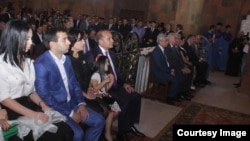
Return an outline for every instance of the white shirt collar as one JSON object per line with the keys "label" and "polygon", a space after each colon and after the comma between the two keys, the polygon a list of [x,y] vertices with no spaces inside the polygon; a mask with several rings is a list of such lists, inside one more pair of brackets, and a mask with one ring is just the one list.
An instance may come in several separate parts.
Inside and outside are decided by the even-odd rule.
{"label": "white shirt collar", "polygon": [[62,55],[62,57],[60,59],[56,57],[53,53],[53,51],[52,53],[49,49],[49,52],[54,60],[59,62],[63,64],[66,60],[66,56],[64,55]]}
{"label": "white shirt collar", "polygon": [[163,52],[164,52],[164,48],[160,45],[159,46],[162,51]]}
{"label": "white shirt collar", "polygon": [[102,47],[99,45],[99,47],[101,50],[104,56],[105,54],[106,56],[105,52],[109,50],[106,50]]}

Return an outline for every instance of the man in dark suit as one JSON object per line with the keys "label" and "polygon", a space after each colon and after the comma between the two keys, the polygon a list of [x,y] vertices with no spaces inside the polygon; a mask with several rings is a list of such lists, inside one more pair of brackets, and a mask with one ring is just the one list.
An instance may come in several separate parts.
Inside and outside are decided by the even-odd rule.
{"label": "man in dark suit", "polygon": [[126,18],[124,18],[120,27],[119,31],[123,37],[123,39],[125,39],[129,33],[130,33],[132,29],[128,22],[128,19]]}
{"label": "man in dark suit", "polygon": [[35,58],[36,58],[45,52],[47,49],[43,44],[44,33],[43,32],[43,26],[41,23],[33,33],[32,40],[34,44],[34,50],[35,48],[34,52]]}
{"label": "man in dark suit", "polygon": [[189,91],[186,89],[184,89],[188,87],[185,85],[189,84],[185,82],[188,81],[187,76],[191,74],[191,70],[185,65],[181,57],[180,51],[178,46],[177,45],[177,38],[178,34],[176,33],[169,33],[167,37],[169,42],[168,47],[165,48],[165,51],[168,57],[168,60],[170,64],[174,69],[175,71],[175,75],[177,78],[179,82],[178,95],[180,99],[186,100],[190,100],[191,98]]}
{"label": "man in dark suit", "polygon": [[102,17],[99,17],[99,20],[97,21],[99,21],[97,25],[96,26],[96,31],[98,31],[106,28],[106,23],[103,21],[106,20]]}
{"label": "man in dark suit", "polygon": [[82,15],[79,14],[74,20],[74,29],[79,29],[80,25],[82,21]]}
{"label": "man in dark suit", "polygon": [[156,38],[159,33],[159,31],[156,27],[156,23],[155,21],[151,21],[150,23],[151,27],[146,29],[145,32],[144,38],[143,41],[143,47],[150,47],[155,46],[157,45],[156,40]]}
{"label": "man in dark suit", "polygon": [[183,47],[184,47],[187,52],[187,54],[191,63],[195,66],[196,72],[194,81],[194,85],[199,87],[203,87],[207,84],[210,83],[206,78],[208,71],[208,63],[203,59],[205,58],[199,57],[198,49],[195,45],[196,36],[191,34],[189,35],[188,35],[187,39]]}
{"label": "man in dark suit", "polygon": [[90,19],[89,15],[84,14],[84,15],[81,16],[84,18],[81,19],[78,29],[82,31],[85,30],[89,30],[89,25],[90,25],[89,21]]}
{"label": "man in dark suit", "polygon": [[[70,43],[67,35],[66,31],[62,29],[52,28],[46,33],[44,41],[45,45],[50,49],[44,53],[35,61],[34,65],[36,73],[35,87],[37,92],[47,105],[67,117],[66,123],[70,126],[74,133],[74,141],[98,141],[101,134],[104,128],[105,120],[102,115],[87,107],[84,99],[82,90],[75,76],[73,68],[71,62],[70,58],[64,54],[68,52]],[[87,133],[84,134],[82,129],[79,123],[84,123],[88,125]]]}
{"label": "man in dark suit", "polygon": [[140,115],[141,102],[141,98],[140,94],[138,94],[130,84],[125,83],[121,74],[117,68],[117,66],[115,58],[115,54],[110,50],[113,46],[114,41],[113,41],[111,32],[108,30],[101,30],[97,33],[96,37],[97,43],[98,41],[98,46],[97,46],[87,53],[87,61],[90,66],[94,66],[93,65],[96,55],[101,54],[107,56],[109,60],[110,68],[109,66],[109,71],[114,74],[115,78],[114,84],[110,90],[109,93],[110,93],[112,97],[116,99],[121,108],[121,113],[119,114],[118,121],[118,135],[117,137],[119,141],[124,141],[128,140],[126,136],[127,133],[132,133],[135,135],[139,136],[143,136],[145,135],[141,133],[134,127],[134,123],[139,123]]}
{"label": "man in dark suit", "polygon": [[173,33],[172,26],[172,24],[168,23],[166,23],[164,27],[164,29],[163,33],[167,35],[170,33]]}
{"label": "man in dark suit", "polygon": [[183,27],[183,25],[179,24],[177,24],[176,27],[176,33],[177,33],[182,37],[180,38],[184,38]]}
{"label": "man in dark suit", "polygon": [[172,105],[175,104],[176,101],[178,101],[177,99],[178,81],[176,77],[175,76],[173,67],[172,69],[169,62],[167,58],[168,58],[164,51],[164,48],[166,48],[168,44],[167,37],[164,33],[160,33],[157,37],[157,45],[151,54],[150,61],[151,72],[154,80],[159,83],[162,83],[168,81],[170,82],[169,88],[168,90],[167,103]]}
{"label": "man in dark suit", "polygon": [[85,30],[83,31],[84,35],[83,40],[84,38],[85,43],[83,51],[85,55],[89,50],[90,50],[96,46],[97,46],[97,42],[95,40],[96,30],[94,29],[92,29],[88,31]]}
{"label": "man in dark suit", "polygon": [[111,31],[112,32],[113,31],[117,31],[118,29],[117,30],[117,25],[115,25],[113,18],[109,18],[108,24],[106,25],[105,29],[107,29]]}

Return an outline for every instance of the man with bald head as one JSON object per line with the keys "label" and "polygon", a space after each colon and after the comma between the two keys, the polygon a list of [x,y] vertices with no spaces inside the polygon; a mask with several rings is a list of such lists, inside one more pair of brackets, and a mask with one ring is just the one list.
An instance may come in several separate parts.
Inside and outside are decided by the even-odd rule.
{"label": "man with bald head", "polygon": [[108,30],[101,30],[97,33],[96,38],[96,40],[98,44],[98,46],[97,46],[87,53],[87,63],[92,67],[96,56],[100,54],[107,56],[109,60],[110,68],[109,66],[109,71],[114,74],[115,79],[114,84],[112,87],[109,91],[112,97],[116,99],[119,104],[121,108],[121,112],[118,118],[118,135],[117,137],[119,141],[121,141],[128,140],[126,136],[127,133],[131,133],[137,136],[144,136],[144,134],[143,134],[136,129],[134,125],[135,123],[139,123],[140,116],[141,98],[140,94],[137,93],[131,85],[125,82],[124,81],[122,75],[117,68],[116,60],[115,58],[115,54],[109,49],[113,48],[113,43],[114,43],[111,32]]}

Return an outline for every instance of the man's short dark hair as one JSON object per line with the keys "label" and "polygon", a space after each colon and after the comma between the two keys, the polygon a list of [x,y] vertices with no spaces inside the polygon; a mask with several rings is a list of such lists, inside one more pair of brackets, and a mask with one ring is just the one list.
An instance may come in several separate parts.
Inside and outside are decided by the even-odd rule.
{"label": "man's short dark hair", "polygon": [[45,34],[43,44],[44,42],[45,47],[49,49],[50,47],[49,48],[49,43],[52,41],[57,42],[58,40],[58,38],[56,34],[59,32],[65,32],[67,31],[63,28],[51,27],[53,28],[48,29]]}

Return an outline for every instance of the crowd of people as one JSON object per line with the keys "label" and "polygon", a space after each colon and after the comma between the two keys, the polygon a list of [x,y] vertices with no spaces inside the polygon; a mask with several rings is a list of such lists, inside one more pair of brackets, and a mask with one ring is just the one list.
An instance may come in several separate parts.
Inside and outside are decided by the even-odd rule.
{"label": "crowd of people", "polygon": [[[64,22],[57,25],[51,24],[49,27],[47,22],[43,24],[38,24],[27,17],[21,19],[11,18],[5,15],[1,16],[1,22],[4,26],[1,31],[0,48],[1,56],[1,69],[1,74],[7,77],[1,78],[2,90],[0,96],[2,109],[6,110],[3,120],[1,124],[6,131],[10,126],[4,120],[19,120],[24,116],[37,123],[57,126],[57,131],[51,132],[47,129],[37,137],[33,135],[38,131],[30,125],[23,125],[30,129],[28,134],[15,136],[9,140],[44,140],[77,141],[88,140],[97,141],[103,138],[109,141],[113,140],[111,129],[114,119],[118,117],[118,131],[117,138],[119,141],[128,140],[127,134],[132,134],[138,136],[146,136],[137,130],[134,124],[139,123],[141,103],[141,95],[136,92],[132,86],[124,81],[122,75],[117,68],[115,57],[113,52],[109,50],[113,47],[113,41],[111,32],[109,30],[101,29],[96,33],[96,40],[93,39],[94,47],[90,48],[91,40],[86,40],[91,37],[90,32],[86,30],[82,31],[72,26],[72,20],[70,16],[62,20]],[[55,122],[54,117],[49,114],[50,112],[58,114],[56,117],[61,117],[63,120]],[[31,47],[34,43],[35,50]],[[5,22],[5,18],[10,18],[6,21]],[[81,127],[85,124],[86,128]]]}
{"label": "crowd of people", "polygon": [[[150,56],[150,68],[154,80],[159,83],[170,81],[166,103],[173,105],[184,100],[189,100],[193,99],[192,91],[197,87],[202,88],[212,83],[208,80],[210,69],[225,70],[226,75],[240,75],[240,66],[243,73],[243,65],[239,66],[248,52],[248,44],[249,39],[242,35],[232,41],[231,28],[228,24],[224,33],[221,29],[222,23],[211,25],[207,33],[203,35],[185,34],[182,24],[177,24],[174,30],[171,23],[160,24],[155,21],[143,21],[135,18],[127,19],[109,18],[106,24],[105,18],[83,14],[73,18],[68,11],[61,12],[52,10],[48,11],[34,12],[29,8],[24,9],[18,14],[11,13],[7,8],[2,11],[0,17],[0,62],[1,88],[0,97],[1,107],[0,116],[0,125],[6,131],[10,126],[6,120],[18,120],[22,117],[26,117],[44,124],[49,122],[57,127],[57,132],[44,131],[36,140],[75,141],[98,141],[102,137],[108,141],[114,141],[111,130],[113,121],[118,118],[118,129],[117,140],[122,141],[129,140],[126,134],[132,134],[138,136],[146,136],[133,125],[140,122],[141,95],[135,91],[132,85],[125,82],[124,77],[119,70],[115,54],[112,50],[114,43],[112,32],[119,32],[124,39],[131,31],[137,35],[140,47],[155,47]],[[27,125],[32,130],[23,136],[14,136],[11,140],[34,140],[34,129]],[[55,113],[64,120],[55,122],[48,111]],[[209,48],[203,47],[206,40],[209,44]],[[223,61],[226,57],[228,59],[226,67]],[[241,81],[235,85],[240,86]]]}

